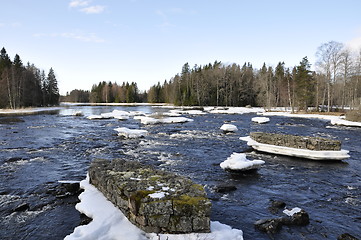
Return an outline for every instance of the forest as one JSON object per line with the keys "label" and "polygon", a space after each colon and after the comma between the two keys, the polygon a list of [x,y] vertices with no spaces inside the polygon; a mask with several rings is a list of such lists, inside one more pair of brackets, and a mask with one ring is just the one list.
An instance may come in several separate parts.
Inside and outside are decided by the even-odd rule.
{"label": "forest", "polygon": [[45,70],[40,70],[33,64],[27,63],[25,67],[20,57],[17,53],[12,62],[11,60],[4,47],[2,47],[0,54],[0,108],[9,108],[13,109],[34,106],[51,106],[59,104],[59,92],[58,85],[54,70],[51,68],[46,76]]}
{"label": "forest", "polygon": [[285,66],[285,62],[279,62],[275,68],[264,64],[260,70],[254,69],[251,63],[246,63],[242,66],[235,64],[223,64],[217,61],[204,66],[195,65],[192,69],[188,63],[184,64],[181,71],[168,81],[152,86],[148,92],[148,101],[154,103],[163,102],[172,103],[176,105],[221,106],[260,106],[268,109],[272,107],[290,107],[294,111],[308,110],[311,106],[317,111],[328,111],[342,110],[346,107],[354,108],[360,105],[361,98],[361,52],[353,52],[346,48],[342,43],[331,41],[321,45],[316,52],[317,61],[315,65],[315,71],[311,71],[311,64],[305,56],[298,65],[291,68]]}
{"label": "forest", "polygon": [[[316,53],[316,62],[312,71],[308,58],[304,57],[297,66],[287,68],[285,63],[280,61],[275,67],[264,64],[260,69],[253,68],[252,63],[246,62],[242,66],[235,63],[227,64],[217,61],[204,65],[196,65],[192,67],[187,63],[183,65],[180,72],[170,79],[153,85],[148,91],[140,92],[136,83],[124,82],[120,85],[115,82],[109,82],[103,81],[93,85],[90,91],[76,89],[61,97],[60,101],[77,102],[108,103],[131,103],[138,102],[161,103],[169,103],[182,106],[257,106],[269,109],[273,107],[288,107],[295,111],[306,111],[311,108],[316,111],[336,111],[348,108],[354,109],[361,104],[361,52],[351,51],[342,43],[331,41],[319,46]],[[3,47],[1,51],[0,66],[0,108],[15,108],[31,106],[44,106],[55,105],[59,103],[59,92],[54,71],[50,69],[48,74],[29,63],[25,67],[17,54],[12,62]]]}

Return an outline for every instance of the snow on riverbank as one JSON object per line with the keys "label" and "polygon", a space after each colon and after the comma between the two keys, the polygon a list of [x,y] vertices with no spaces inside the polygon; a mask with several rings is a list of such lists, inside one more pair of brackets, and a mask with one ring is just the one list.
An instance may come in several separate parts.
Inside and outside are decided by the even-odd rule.
{"label": "snow on riverbank", "polygon": [[259,168],[259,167],[265,163],[263,160],[248,160],[245,153],[237,153],[233,152],[231,156],[227,158],[224,162],[220,163],[220,167],[225,170],[241,171],[245,171]]}
{"label": "snow on riverbank", "polygon": [[343,116],[324,115],[320,114],[293,114],[290,112],[259,112],[261,113],[257,113],[257,114],[265,116],[282,116],[286,117],[303,118],[315,118],[319,119],[328,120],[333,125],[337,125],[353,127],[361,127],[361,122],[356,122],[345,120]]}
{"label": "snow on riverbank", "polygon": [[93,219],[89,224],[76,227],[73,233],[65,237],[65,240],[86,240],[91,239],[106,240],[110,239],[117,240],[144,240],[148,239],[153,240],[202,240],[206,239],[213,240],[221,240],[226,239],[243,240],[243,232],[237,229],[233,229],[229,226],[218,222],[211,222],[211,233],[172,234],[164,234],[146,233],[141,230],[129,222],[122,212],[106,199],[102,193],[89,183],[89,177],[79,183],[84,192],[79,195],[81,202],[76,205],[77,210],[82,213]]}
{"label": "snow on riverbank", "polygon": [[55,111],[63,109],[62,107],[40,107],[36,108],[31,108],[13,109],[0,109],[0,114],[10,114],[8,115],[15,114],[28,114],[39,113],[44,112]]}

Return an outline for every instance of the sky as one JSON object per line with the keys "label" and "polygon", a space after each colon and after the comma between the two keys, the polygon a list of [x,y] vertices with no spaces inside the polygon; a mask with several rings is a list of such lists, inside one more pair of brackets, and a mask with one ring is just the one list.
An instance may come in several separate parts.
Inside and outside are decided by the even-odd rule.
{"label": "sky", "polygon": [[2,0],[0,19],[0,48],[4,47],[11,58],[18,54],[25,65],[28,61],[46,72],[52,67],[55,72],[61,95],[76,89],[90,90],[93,85],[101,81],[124,82],[136,82],[140,90],[148,90],[151,85],[169,80],[181,71],[183,65],[188,62],[191,67],[212,63],[217,60],[227,64],[232,63],[243,64],[249,61],[257,70],[265,63],[274,67],[282,60],[288,68],[296,66],[306,55],[313,66],[316,60],[315,54],[319,46],[330,41],[342,42],[356,51],[361,47],[361,19],[360,14],[361,0],[307,0],[301,1],[279,0],[255,0],[251,1],[235,0],[216,1],[212,0],[97,0]]}

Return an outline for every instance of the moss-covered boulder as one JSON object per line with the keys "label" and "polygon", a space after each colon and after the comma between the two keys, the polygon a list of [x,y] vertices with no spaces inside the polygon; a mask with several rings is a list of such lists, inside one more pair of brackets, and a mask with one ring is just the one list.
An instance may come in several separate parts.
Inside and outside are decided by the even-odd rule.
{"label": "moss-covered boulder", "polygon": [[149,166],[144,165],[134,161],[127,161],[120,159],[116,159],[112,161],[98,159],[93,161],[89,169],[90,183],[97,187],[104,195],[126,215],[131,222],[147,232],[172,233],[210,232],[210,215],[211,205],[210,201],[206,196],[203,186],[196,184],[189,179],[167,172],[155,169]]}
{"label": "moss-covered boulder", "polygon": [[294,135],[280,134],[273,133],[257,132],[251,132],[250,137],[255,141],[265,144],[288,147],[300,149],[305,149],[319,151],[341,151],[341,142],[336,140],[324,138],[316,137],[298,136]]}

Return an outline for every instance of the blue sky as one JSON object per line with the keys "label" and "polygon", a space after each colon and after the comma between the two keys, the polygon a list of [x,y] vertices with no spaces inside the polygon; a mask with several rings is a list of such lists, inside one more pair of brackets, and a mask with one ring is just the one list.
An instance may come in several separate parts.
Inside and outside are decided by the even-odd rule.
{"label": "blue sky", "polygon": [[29,61],[47,72],[53,66],[59,83],[60,92],[64,94],[74,88],[90,90],[92,85],[102,81],[111,81],[121,83],[125,81],[136,82],[141,90],[147,90],[151,85],[168,80],[180,71],[184,63],[188,62],[190,66],[207,64],[216,60],[224,62],[242,64],[249,61],[256,68],[260,68],[264,62],[275,67],[279,61],[283,61],[290,67],[297,65],[305,55],[314,65],[316,49],[322,44],[332,40],[348,44],[356,49],[361,45],[361,19],[360,14],[361,0],[350,0],[336,1],[332,0],[276,1],[256,0],[252,1],[234,0],[217,1],[209,0],[184,0],[180,1],[150,0],[13,0],[1,2],[0,27],[0,48],[4,46],[12,59],[18,53],[24,63]]}

